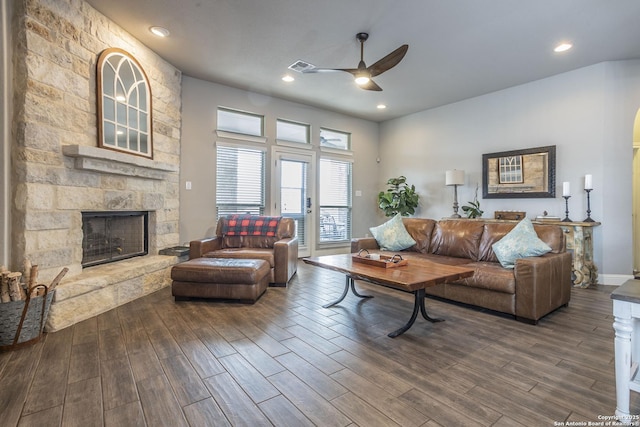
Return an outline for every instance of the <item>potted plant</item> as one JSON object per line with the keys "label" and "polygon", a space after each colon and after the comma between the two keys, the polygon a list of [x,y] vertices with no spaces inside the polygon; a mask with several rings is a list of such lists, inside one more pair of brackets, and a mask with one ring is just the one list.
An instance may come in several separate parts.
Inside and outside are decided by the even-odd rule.
{"label": "potted plant", "polygon": [[477,184],[475,192],[474,200],[466,205],[462,207],[463,212],[466,214],[467,218],[480,218],[484,212],[480,208],[480,203],[477,198],[478,190],[478,184]]}
{"label": "potted plant", "polygon": [[379,208],[382,209],[387,217],[392,217],[399,213],[403,216],[411,215],[415,213],[415,208],[418,206],[419,196],[416,192],[414,185],[409,186],[406,182],[406,176],[400,176],[396,178],[390,178],[387,182],[388,187],[387,191],[381,191],[378,195]]}

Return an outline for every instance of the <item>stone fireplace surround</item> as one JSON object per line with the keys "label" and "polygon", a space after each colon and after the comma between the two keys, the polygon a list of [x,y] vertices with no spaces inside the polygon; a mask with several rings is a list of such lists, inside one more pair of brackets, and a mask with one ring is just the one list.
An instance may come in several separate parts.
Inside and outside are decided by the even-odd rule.
{"label": "stone fireplace surround", "polygon": [[[169,285],[170,281],[170,269],[179,259],[174,256],[158,255],[158,209],[151,209],[163,206],[157,202],[147,203],[141,200],[140,204],[132,203],[128,206],[149,210],[149,255],[82,269],[81,272],[65,280],[57,289],[45,330],[50,332],[58,330],[99,314]],[[114,176],[126,176],[128,180],[132,180],[164,186],[164,182],[178,171],[178,166],[155,161],[95,147],[70,145],[62,147],[63,154],[67,157],[73,159],[73,168],[80,173],[87,173],[88,177],[97,175],[107,181]],[[117,210],[120,204],[111,206],[107,203],[94,206],[99,210]],[[140,194],[132,199],[145,200]],[[83,208],[73,214],[81,216]],[[73,264],[69,269],[77,270],[77,265]],[[98,200],[109,199],[101,196]],[[149,199],[157,201],[157,196]],[[72,229],[71,234],[79,232]]]}

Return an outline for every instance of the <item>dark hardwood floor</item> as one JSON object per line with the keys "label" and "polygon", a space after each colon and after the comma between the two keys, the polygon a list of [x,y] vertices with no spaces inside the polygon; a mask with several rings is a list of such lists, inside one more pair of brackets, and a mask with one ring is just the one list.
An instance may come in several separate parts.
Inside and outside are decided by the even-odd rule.
{"label": "dark hardwood floor", "polygon": [[[22,350],[0,354],[0,426],[245,426],[356,426],[553,426],[561,422],[595,422],[615,412],[615,389],[611,292],[615,287],[600,286],[573,290],[570,306],[547,316],[536,326],[519,323],[509,317],[432,299],[426,300],[429,313],[447,320],[433,325],[419,318],[413,328],[395,340],[385,335],[405,323],[412,309],[412,295],[359,282],[357,288],[376,297],[363,301],[350,294],[340,305],[325,310],[320,306],[336,298],[344,287],[344,275],[303,264],[287,288],[272,288],[254,305],[204,301],[174,302],[167,288],[64,330],[46,335],[40,343]],[[631,412],[640,413],[640,403],[634,392]]]}

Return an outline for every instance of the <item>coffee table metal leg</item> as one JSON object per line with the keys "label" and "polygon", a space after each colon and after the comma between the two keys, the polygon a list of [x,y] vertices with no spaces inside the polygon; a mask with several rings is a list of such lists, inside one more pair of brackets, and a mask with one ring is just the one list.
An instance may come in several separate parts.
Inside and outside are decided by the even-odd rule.
{"label": "coffee table metal leg", "polygon": [[420,289],[414,292],[415,298],[413,311],[410,319],[407,324],[395,331],[388,334],[389,337],[394,338],[402,334],[412,327],[417,317],[419,310],[425,319],[431,322],[440,322],[446,319],[435,318],[431,318],[428,314],[425,307],[425,289]]}
{"label": "coffee table metal leg", "polygon": [[444,320],[446,319],[438,318],[433,318],[429,316],[426,310],[425,303],[425,291],[426,290],[422,289],[418,291],[417,292],[421,291],[422,295],[420,298],[420,309],[423,317],[427,320],[433,323],[446,321]]}
{"label": "coffee table metal leg", "polygon": [[363,295],[357,292],[355,286],[355,281],[352,277],[348,276],[348,277],[350,280],[350,285],[352,293],[356,296],[360,298],[373,298],[373,296],[371,295]]}
{"label": "coffee table metal leg", "polygon": [[351,288],[352,293],[356,296],[360,298],[373,298],[373,296],[359,294],[355,288],[354,279],[350,276],[346,275],[345,287],[341,296],[337,300],[327,304],[323,305],[323,308],[328,308],[341,302],[346,296],[348,292],[349,288]]}

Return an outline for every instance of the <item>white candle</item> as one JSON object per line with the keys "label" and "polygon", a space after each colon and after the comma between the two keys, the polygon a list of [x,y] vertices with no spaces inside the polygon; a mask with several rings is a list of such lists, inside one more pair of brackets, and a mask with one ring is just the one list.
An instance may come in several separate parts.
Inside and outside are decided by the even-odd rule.
{"label": "white candle", "polygon": [[591,174],[587,174],[586,176],[585,174],[585,187],[584,185],[585,190],[589,190],[593,189],[592,176]]}
{"label": "white candle", "polygon": [[569,197],[570,195],[570,182],[563,182],[563,197]]}

